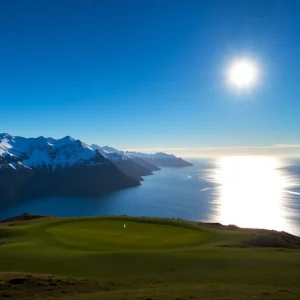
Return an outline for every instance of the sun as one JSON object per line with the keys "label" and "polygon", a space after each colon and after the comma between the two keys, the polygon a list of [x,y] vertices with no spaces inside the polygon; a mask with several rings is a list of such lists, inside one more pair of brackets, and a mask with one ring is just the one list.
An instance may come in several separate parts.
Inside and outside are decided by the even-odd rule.
{"label": "sun", "polygon": [[233,63],[232,64],[229,69],[228,74],[228,79],[231,84],[239,88],[247,88],[255,84],[257,80],[258,75],[258,71],[257,67],[255,63],[251,61],[246,59],[241,59],[243,60],[238,60]]}

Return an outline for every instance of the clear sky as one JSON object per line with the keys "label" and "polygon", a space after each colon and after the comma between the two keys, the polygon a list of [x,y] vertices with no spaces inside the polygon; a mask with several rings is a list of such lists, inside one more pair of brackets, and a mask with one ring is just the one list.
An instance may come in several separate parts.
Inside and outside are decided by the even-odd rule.
{"label": "clear sky", "polygon": [[[70,135],[86,142],[126,149],[162,150],[189,155],[201,152],[228,152],[249,147],[247,152],[285,152],[286,149],[300,153],[300,82],[300,2],[285,0],[280,1],[182,0],[94,0],[35,0],[2,0],[0,4],[0,103],[1,131],[23,136],[51,136],[55,138]],[[241,57],[248,57],[259,65],[260,75],[256,86],[246,91],[240,91],[227,84],[224,74],[230,62]]]}

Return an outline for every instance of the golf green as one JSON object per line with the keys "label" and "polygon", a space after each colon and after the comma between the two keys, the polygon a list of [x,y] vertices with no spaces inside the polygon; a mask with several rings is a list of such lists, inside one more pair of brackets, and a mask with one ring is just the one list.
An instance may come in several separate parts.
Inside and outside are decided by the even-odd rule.
{"label": "golf green", "polygon": [[247,230],[217,225],[209,225],[171,219],[124,217],[96,217],[94,218],[43,218],[26,221],[16,218],[0,224],[0,298],[23,299],[106,299],[110,300],[133,299],[139,300],[152,299],[270,299],[299,299],[300,291],[300,238],[280,232],[261,230]]}

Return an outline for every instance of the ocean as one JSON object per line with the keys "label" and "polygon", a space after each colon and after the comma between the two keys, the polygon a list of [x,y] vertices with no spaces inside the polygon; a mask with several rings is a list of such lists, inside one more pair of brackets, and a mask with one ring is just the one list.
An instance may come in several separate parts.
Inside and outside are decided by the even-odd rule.
{"label": "ocean", "polygon": [[83,216],[118,215],[147,216],[175,218],[205,222],[218,222],[224,224],[234,224],[241,227],[274,229],[291,233],[300,236],[300,159],[252,156],[229,156],[216,158],[190,160],[195,164],[191,167],[181,168],[165,167],[149,176],[145,176],[141,186],[135,187],[98,197],[89,198],[85,197],[52,197],[33,199],[2,210],[0,212],[0,220],[5,218],[25,213],[29,213],[58,216]]}

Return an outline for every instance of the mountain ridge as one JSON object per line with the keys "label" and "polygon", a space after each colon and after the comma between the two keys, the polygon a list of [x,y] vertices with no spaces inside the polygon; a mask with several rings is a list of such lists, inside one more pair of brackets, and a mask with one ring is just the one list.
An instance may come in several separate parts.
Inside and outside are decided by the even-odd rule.
{"label": "mountain ridge", "polygon": [[98,151],[91,148],[86,144],[69,136],[60,139],[46,138],[42,137],[34,138],[26,138],[4,134],[0,134],[0,206],[7,205],[30,198],[59,195],[78,196],[97,196],[109,192],[140,185],[139,180],[128,176],[117,168],[110,160],[106,158]]}
{"label": "mountain ridge", "polygon": [[152,164],[147,163],[145,160],[141,159],[139,161],[130,157],[120,150],[107,146],[101,147],[95,144],[90,145],[94,150],[98,150],[101,154],[112,162],[118,168],[124,173],[130,177],[132,177],[140,181],[144,181],[143,180],[142,176],[152,175],[154,171],[160,170],[160,168]]}
{"label": "mountain ridge", "polygon": [[101,147],[95,144],[92,144],[91,147],[110,154],[115,153],[132,159],[134,158],[138,158],[148,162],[149,163],[158,167],[162,166],[163,167],[184,167],[191,166],[194,165],[172,154],[162,153],[164,152],[159,152],[151,154],[139,152],[127,151],[123,151],[109,146],[105,146]]}
{"label": "mountain ridge", "polygon": [[182,167],[190,164],[173,155],[162,153],[152,154],[126,152],[107,146],[101,147],[94,145],[90,146],[80,140],[76,140],[70,136],[66,136],[60,139],[45,137],[28,138],[2,133],[0,137],[0,206],[35,197],[40,197],[60,195],[73,196],[98,196],[105,193],[139,185],[144,176],[151,175],[154,171],[161,170],[157,165]]}

